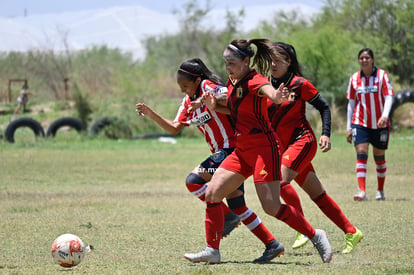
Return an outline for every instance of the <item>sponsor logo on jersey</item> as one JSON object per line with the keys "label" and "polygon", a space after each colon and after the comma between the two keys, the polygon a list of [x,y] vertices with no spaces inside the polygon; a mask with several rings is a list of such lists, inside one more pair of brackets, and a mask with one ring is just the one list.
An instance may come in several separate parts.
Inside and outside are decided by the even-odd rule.
{"label": "sponsor logo on jersey", "polygon": [[208,111],[204,111],[206,112],[201,113],[192,119],[192,123],[196,124],[197,127],[200,127],[206,124],[213,119]]}
{"label": "sponsor logo on jersey", "polygon": [[378,87],[376,86],[368,86],[366,87],[361,87],[357,88],[357,93],[360,94],[373,93],[378,92]]}

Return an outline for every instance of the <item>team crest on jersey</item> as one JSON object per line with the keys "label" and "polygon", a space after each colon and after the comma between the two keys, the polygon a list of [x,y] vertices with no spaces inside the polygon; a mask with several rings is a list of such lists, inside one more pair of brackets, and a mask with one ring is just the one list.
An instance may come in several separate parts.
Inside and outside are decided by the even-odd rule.
{"label": "team crest on jersey", "polygon": [[296,95],[295,91],[291,90],[289,90],[288,97],[288,101],[295,101],[296,97]]}
{"label": "team crest on jersey", "polygon": [[208,111],[205,111],[195,117],[191,120],[193,124],[194,124],[198,127],[202,126],[206,124],[213,119]]}

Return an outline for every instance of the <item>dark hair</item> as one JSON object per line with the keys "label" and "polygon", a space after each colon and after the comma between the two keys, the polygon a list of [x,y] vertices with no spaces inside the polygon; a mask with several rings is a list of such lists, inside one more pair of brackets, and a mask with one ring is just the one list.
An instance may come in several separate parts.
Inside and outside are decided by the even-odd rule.
{"label": "dark hair", "polygon": [[[267,39],[252,39],[248,41],[243,39],[237,39],[233,40],[227,48],[232,51],[242,59],[246,57],[250,58],[254,56],[253,62],[252,66],[256,66],[259,73],[267,72],[269,66],[270,54],[268,48],[268,43],[271,42]],[[257,48],[257,52],[256,56],[254,50],[250,44],[254,44]],[[231,47],[232,44],[235,47]],[[233,48],[236,47],[236,49]]]}
{"label": "dark hair", "polygon": [[364,48],[360,50],[357,57],[359,60],[360,55],[364,52],[367,52],[369,56],[373,59],[374,59],[374,53],[372,49],[368,48]]}
{"label": "dark hair", "polygon": [[[242,59],[243,59],[246,57],[251,57],[255,54],[253,49],[248,41],[243,39],[236,39],[232,41],[231,42],[226,48],[232,51]],[[231,45],[233,46],[235,47],[231,47]]]}
{"label": "dark hair", "polygon": [[199,76],[202,80],[207,79],[217,84],[224,86],[226,86],[225,82],[223,81],[221,77],[214,73],[210,71],[201,59],[197,58],[194,58],[183,62],[180,66],[177,72],[177,74],[179,74],[189,80],[194,82]]}
{"label": "dark hair", "polygon": [[298,76],[303,76],[302,70],[300,65],[297,59],[297,55],[294,47],[290,44],[282,42],[272,42],[270,48],[271,52],[275,53],[280,56],[284,58],[287,62],[290,58],[290,64],[288,68],[288,71]]}

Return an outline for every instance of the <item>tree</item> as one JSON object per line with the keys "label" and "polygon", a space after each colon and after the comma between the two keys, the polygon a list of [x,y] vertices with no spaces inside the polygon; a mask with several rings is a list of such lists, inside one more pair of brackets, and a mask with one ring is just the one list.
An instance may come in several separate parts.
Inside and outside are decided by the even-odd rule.
{"label": "tree", "polygon": [[187,59],[198,57],[204,60],[209,67],[223,77],[227,75],[223,65],[222,54],[226,45],[235,37],[239,37],[241,33],[237,28],[244,15],[244,10],[242,9],[236,12],[227,11],[225,16],[226,24],[222,30],[215,29],[211,23],[205,23],[211,10],[210,1],[207,0],[204,8],[200,7],[197,1],[190,1],[184,5],[183,12],[179,11],[175,11],[175,15],[179,16],[180,28],[178,33],[173,35],[166,35],[158,37],[150,37],[144,41],[147,54],[144,62],[151,70],[166,74],[171,73],[175,73],[177,66]]}
{"label": "tree", "polygon": [[342,1],[338,0],[328,0],[327,5],[319,19],[319,24],[328,24],[335,22],[340,30],[350,33],[354,42],[363,47],[371,47],[375,53],[376,64],[386,69],[392,75],[396,77],[394,80],[406,85],[412,85],[414,81],[414,18],[411,13],[414,8],[414,2],[410,0],[346,0]]}
{"label": "tree", "polygon": [[345,32],[338,32],[335,23],[331,24],[319,24],[317,18],[307,17],[297,11],[288,12],[277,12],[271,21],[263,21],[260,25],[258,29],[252,32],[253,36],[262,37],[267,37],[273,41],[281,41],[289,43],[293,45],[297,53],[299,62],[302,66],[306,78],[310,80],[317,88],[325,98],[336,101],[341,101],[345,99],[345,93],[347,81],[350,73],[354,70],[352,66],[353,62],[349,59],[349,55],[354,53],[355,47],[349,34]]}

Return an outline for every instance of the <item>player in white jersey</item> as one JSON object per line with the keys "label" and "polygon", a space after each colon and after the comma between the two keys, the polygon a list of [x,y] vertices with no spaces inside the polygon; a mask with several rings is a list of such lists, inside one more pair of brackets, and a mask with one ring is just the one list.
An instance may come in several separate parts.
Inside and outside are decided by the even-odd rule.
{"label": "player in white jersey", "polygon": [[356,172],[358,182],[359,190],[354,196],[354,201],[363,201],[368,199],[366,193],[366,179],[368,152],[369,144],[373,145],[373,154],[376,165],[377,179],[377,183],[376,200],[385,200],[384,191],[384,186],[387,167],[385,159],[385,151],[388,147],[390,130],[389,115],[391,109],[394,92],[388,74],[383,70],[374,66],[374,52],[369,48],[362,48],[358,54],[358,58],[361,70],[353,74],[350,78],[347,90],[346,96],[348,100],[347,117],[347,133],[346,138],[349,143],[353,141],[357,155]]}

